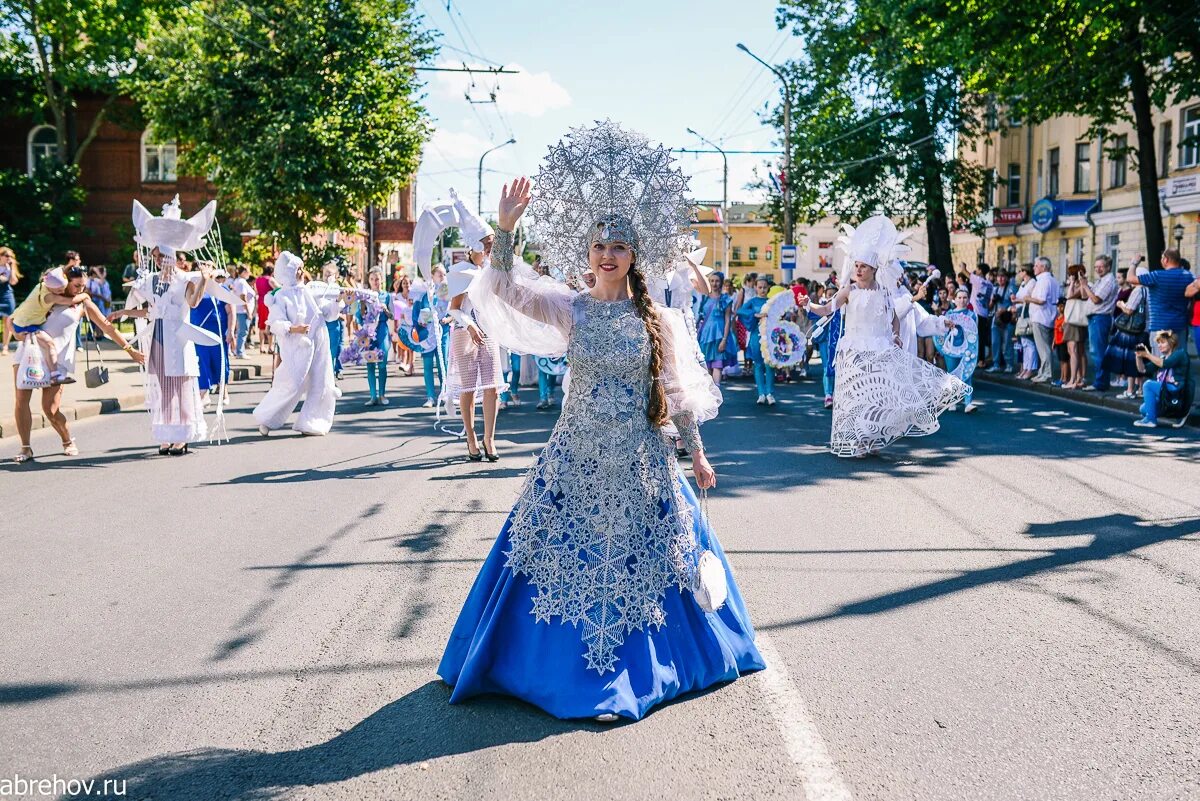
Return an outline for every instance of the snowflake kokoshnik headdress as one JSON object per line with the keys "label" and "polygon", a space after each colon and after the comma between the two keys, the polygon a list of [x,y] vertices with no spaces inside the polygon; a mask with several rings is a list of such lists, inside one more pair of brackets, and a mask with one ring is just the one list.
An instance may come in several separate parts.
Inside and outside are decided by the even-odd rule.
{"label": "snowflake kokoshnik headdress", "polygon": [[644,275],[665,277],[672,272],[686,245],[684,234],[691,220],[691,205],[686,196],[688,178],[675,166],[668,147],[652,145],[644,135],[622,129],[609,119],[590,127],[572,128],[567,137],[551,147],[534,181],[535,187],[529,209],[532,225],[532,237],[541,247],[544,260],[573,278],[586,270],[588,251],[593,241],[625,241],[634,248],[636,266]]}

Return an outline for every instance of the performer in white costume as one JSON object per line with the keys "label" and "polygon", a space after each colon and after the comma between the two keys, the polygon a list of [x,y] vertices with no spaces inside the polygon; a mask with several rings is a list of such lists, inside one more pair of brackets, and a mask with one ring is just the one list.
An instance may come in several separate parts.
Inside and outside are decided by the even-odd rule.
{"label": "performer in white costume", "polygon": [[[837,345],[831,450],[836,456],[861,457],[876,452],[902,437],[928,435],[939,430],[938,415],[961,400],[969,390],[963,382],[919,358],[902,347],[900,322],[895,305],[895,288],[900,277],[894,260],[898,237],[894,224],[884,216],[871,217],[854,231],[849,243],[850,253],[839,291],[830,304],[810,307],[814,313],[824,317],[844,305],[844,330]],[[809,305],[807,298],[801,298],[801,306]]]}
{"label": "performer in white costume", "polygon": [[[162,217],[156,217],[135,199],[133,209],[133,223],[142,264],[151,265],[157,272],[142,272],[130,287],[125,309],[109,314],[110,320],[125,317],[146,319],[149,324],[139,329],[138,342],[147,357],[145,382],[146,406],[151,416],[151,432],[162,456],[187,454],[189,443],[205,439],[209,430],[204,417],[198,381],[200,371],[195,344],[220,344],[220,338],[190,323],[190,310],[196,308],[206,294],[236,305],[240,302],[230,291],[211,280],[210,264],[220,265],[222,249],[215,223],[216,201],[208,203],[196,216],[182,220],[178,196],[164,206]],[[177,252],[197,254],[202,268],[197,273],[187,270],[188,259],[176,260]],[[223,409],[218,403],[218,432]]]}
{"label": "performer in white costume", "polygon": [[[490,226],[477,215],[473,213],[455,196],[454,203],[463,240],[470,249],[468,262],[453,265],[447,279],[450,297],[449,316],[453,320],[449,340],[447,379],[443,389],[446,406],[457,401],[463,421],[469,460],[478,461],[486,457],[490,463],[499,460],[494,441],[498,409],[498,393],[504,389],[503,366],[499,346],[487,336],[475,317],[468,291],[474,279],[489,262],[494,234]],[[474,406],[477,392],[482,396],[484,430],[481,454],[474,430]]]}
{"label": "performer in white costume", "polygon": [[[285,250],[276,260],[274,275],[281,288],[268,297],[268,327],[280,345],[281,362],[275,373],[272,387],[253,412],[262,436],[282,427],[298,402],[303,402],[299,415],[291,428],[305,435],[325,435],[332,426],[337,398],[342,395],[335,383],[326,323],[337,319],[342,309],[342,293],[314,290],[300,283],[299,271],[303,263],[301,259]],[[339,289],[332,285],[318,284],[320,290]]]}

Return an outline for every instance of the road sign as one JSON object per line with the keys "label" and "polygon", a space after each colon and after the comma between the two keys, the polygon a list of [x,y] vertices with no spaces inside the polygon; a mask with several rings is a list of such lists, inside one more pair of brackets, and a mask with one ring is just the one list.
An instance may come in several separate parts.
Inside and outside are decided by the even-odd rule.
{"label": "road sign", "polygon": [[780,246],[780,265],[782,269],[795,269],[797,260],[797,245],[784,245]]}

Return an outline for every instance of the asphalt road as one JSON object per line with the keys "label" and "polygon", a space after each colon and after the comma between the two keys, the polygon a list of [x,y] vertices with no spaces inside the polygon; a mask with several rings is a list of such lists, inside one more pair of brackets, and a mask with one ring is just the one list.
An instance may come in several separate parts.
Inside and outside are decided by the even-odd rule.
{"label": "asphalt road", "polygon": [[[870,460],[838,460],[825,451],[829,422],[811,382],[779,387],[780,406],[761,410],[744,382],[728,386],[723,414],[703,431],[721,482],[709,505],[772,668],[659,709],[638,723],[610,727],[555,720],[520,702],[496,698],[451,707],[434,670],[457,610],[555,416],[530,408],[501,414],[501,462],[466,463],[464,446],[434,432],[416,379],[394,379],[391,407],[365,409],[363,380],[355,376],[328,438],[258,437],[245,411],[228,420],[234,442],[179,458],[152,456],[143,414],[124,413],[77,424],[81,458],[46,457],[31,465],[1,467],[0,798],[7,778],[123,781],[107,797],[147,799],[799,799],[1196,799],[1200,794],[1200,444],[1194,431],[1146,431],[1107,411],[1055,405],[1052,399],[984,386],[977,415],[950,414],[934,437],[905,442]],[[253,405],[264,384],[252,382],[233,388],[242,407]],[[53,432],[37,432],[35,448],[54,452]],[[0,458],[15,454],[16,442],[3,440]]]}

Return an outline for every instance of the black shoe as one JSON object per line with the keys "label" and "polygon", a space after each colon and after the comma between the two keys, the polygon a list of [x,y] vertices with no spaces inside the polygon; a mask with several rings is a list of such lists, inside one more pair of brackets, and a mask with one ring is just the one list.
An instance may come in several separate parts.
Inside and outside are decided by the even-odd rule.
{"label": "black shoe", "polygon": [[169,446],[160,446],[158,449],[158,455],[162,456],[169,455],[170,451]]}
{"label": "black shoe", "polygon": [[469,461],[475,462],[479,462],[483,460],[483,455],[480,451],[476,451],[472,452],[469,443],[467,445],[467,457]]}
{"label": "black shoe", "polygon": [[187,442],[180,448],[170,448],[168,451],[169,455],[176,456],[189,454],[189,448]]}
{"label": "black shoe", "polygon": [[499,454],[494,452],[487,451],[485,447],[484,454],[489,462],[497,462],[500,458]]}

